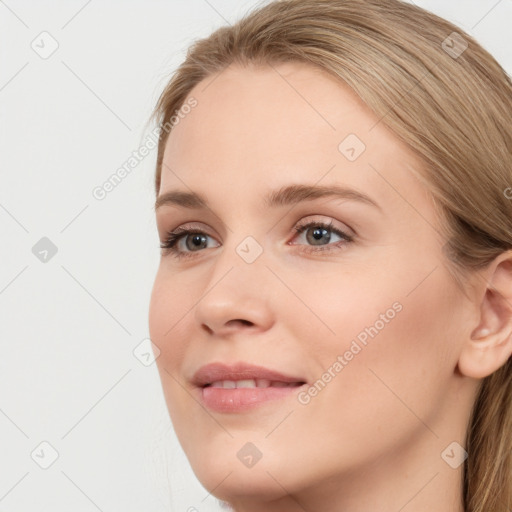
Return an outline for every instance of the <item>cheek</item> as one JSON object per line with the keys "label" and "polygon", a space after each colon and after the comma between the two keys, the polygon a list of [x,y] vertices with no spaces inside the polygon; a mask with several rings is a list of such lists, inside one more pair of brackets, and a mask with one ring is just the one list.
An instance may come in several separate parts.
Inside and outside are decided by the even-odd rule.
{"label": "cheek", "polygon": [[164,366],[170,371],[176,369],[183,357],[185,348],[183,331],[187,323],[188,315],[192,314],[194,302],[192,295],[184,293],[183,285],[179,284],[179,277],[168,276],[161,265],[156,276],[151,295],[149,309],[149,326],[150,338],[160,351],[160,355],[156,361],[158,366]]}
{"label": "cheek", "polygon": [[[337,376],[323,393],[325,401],[340,404],[337,408],[322,407],[319,399],[318,406],[336,424],[349,410],[355,419],[344,424],[355,435],[361,435],[361,420],[366,417],[379,418],[379,428],[391,434],[398,424],[410,429],[421,424],[414,415],[426,421],[434,416],[443,400],[443,394],[456,367],[458,311],[456,294],[445,287],[445,280],[449,278],[440,274],[425,282],[411,293],[409,288],[405,294],[395,285],[395,293],[390,293],[389,288],[376,286],[376,290],[387,290],[371,293],[357,291],[350,296],[351,301],[344,307],[338,308],[338,315],[329,307],[329,317],[338,335],[320,344],[320,362],[323,369],[331,368]],[[343,356],[343,364],[333,367],[339,356]]]}
{"label": "cheek", "polygon": [[376,276],[359,272],[334,272],[312,273],[299,277],[289,277],[288,281],[294,283],[293,288],[296,296],[289,296],[284,307],[288,315],[285,326],[295,326],[294,336],[303,343],[306,350],[314,350],[314,360],[316,355],[321,356],[320,362],[323,367],[350,348],[354,339],[363,347],[375,337],[380,337],[403,313],[403,307],[400,302],[401,297],[391,279],[386,276]]}
{"label": "cheek", "polygon": [[[160,349],[160,354],[156,361],[156,365],[160,376],[163,392],[174,429],[181,434],[182,426],[190,424],[188,408],[194,403],[183,388],[180,370],[187,351],[187,337],[184,331],[188,317],[192,312],[194,302],[191,296],[184,293],[183,288],[175,284],[179,277],[169,276],[161,265],[156,276],[151,295],[149,309],[149,329],[151,341]],[[191,300],[186,300],[187,296]]]}
{"label": "cheek", "polygon": [[[420,271],[411,279],[395,277],[390,271],[362,279],[359,272],[356,277],[347,273],[336,278],[323,281],[310,276],[310,280],[296,280],[296,294],[304,298],[309,311],[299,304],[287,305],[288,311],[300,306],[304,314],[296,315],[294,337],[300,341],[312,364],[312,380],[320,379],[318,395],[323,395],[326,401],[339,404],[339,408],[322,407],[324,400],[312,398],[311,402],[316,401],[319,414],[325,414],[336,421],[342,409],[352,411],[355,418],[360,418],[376,407],[392,422],[392,416],[402,410],[406,415],[410,413],[401,401],[405,402],[414,411],[430,414],[442,398],[443,388],[453,375],[457,360],[457,332],[462,320],[458,306],[459,296],[447,273],[440,266],[429,278],[421,282],[426,272]],[[417,288],[410,283],[421,283]]]}

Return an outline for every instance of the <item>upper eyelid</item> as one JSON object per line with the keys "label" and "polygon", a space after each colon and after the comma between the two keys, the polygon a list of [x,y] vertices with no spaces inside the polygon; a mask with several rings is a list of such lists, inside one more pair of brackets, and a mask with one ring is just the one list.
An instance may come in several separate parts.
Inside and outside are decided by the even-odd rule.
{"label": "upper eyelid", "polygon": [[[327,225],[333,230],[341,231],[349,235],[354,236],[357,234],[355,230],[347,224],[332,218],[333,217],[326,216],[316,215],[322,217],[322,219],[317,219],[313,218],[309,220],[307,215],[306,218],[302,218],[293,225],[296,226],[301,226],[301,227],[316,223],[320,224]],[[338,223],[342,226],[337,225]]]}
{"label": "upper eyelid", "polygon": [[[333,231],[338,231],[354,239],[357,235],[354,229],[343,223],[345,227],[336,226],[336,222],[340,222],[328,216],[317,214],[311,214],[310,216],[306,216],[295,222],[292,226],[294,233],[293,239],[299,234],[299,230],[304,228],[311,224],[317,224],[327,226]],[[164,242],[168,233],[175,233],[177,237],[185,236],[193,231],[201,232],[212,238],[217,239],[216,235],[212,234],[209,229],[202,226],[194,225],[194,222],[200,222],[198,221],[191,221],[182,224],[173,229],[164,232]],[[321,219],[317,218],[307,218],[310,217],[316,217],[322,217]]]}
{"label": "upper eyelid", "polygon": [[[324,218],[332,219],[336,222],[340,222],[346,226],[354,235],[358,234],[356,229],[340,219],[337,219],[338,216],[344,217],[347,213],[347,208],[350,213],[353,207],[357,207],[366,204],[360,201],[353,201],[345,199],[327,198],[321,197],[306,200],[296,204],[281,217],[277,219],[277,222],[273,222],[269,231],[274,229],[286,219],[292,210],[300,216],[295,222],[301,221],[304,217],[317,216]],[[168,205],[163,205],[167,207],[156,211],[156,215],[157,225],[161,223],[165,225],[170,218],[173,223],[175,218],[195,216],[194,212],[180,206]],[[224,232],[234,232],[225,222],[209,208],[205,211],[197,214],[204,220],[188,221],[201,223],[206,222],[220,223],[221,227]],[[367,210],[361,212],[366,219]],[[173,213],[166,211],[166,208],[170,208]],[[362,214],[349,213],[350,216]],[[324,211],[311,212],[318,209]],[[317,201],[321,201],[316,206]]]}

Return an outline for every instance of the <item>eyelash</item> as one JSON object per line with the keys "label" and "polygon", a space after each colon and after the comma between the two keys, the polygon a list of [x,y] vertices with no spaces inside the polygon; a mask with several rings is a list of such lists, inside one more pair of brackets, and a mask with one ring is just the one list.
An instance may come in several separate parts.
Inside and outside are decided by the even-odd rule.
{"label": "eyelash", "polygon": [[[175,257],[180,259],[194,257],[194,254],[202,251],[178,251],[176,246],[180,239],[190,234],[211,236],[199,229],[192,229],[184,227],[180,227],[175,230],[167,233],[165,241],[160,244],[160,249],[164,250],[166,254],[170,254]],[[319,227],[331,232],[341,237],[342,241],[330,243],[315,249],[309,249],[304,252],[316,253],[323,251],[332,251],[333,249],[327,247],[332,246],[339,248],[354,241],[354,236],[348,234],[334,227],[332,221],[328,223],[317,221],[311,221],[298,225],[294,228],[298,235],[302,233],[311,227]]]}

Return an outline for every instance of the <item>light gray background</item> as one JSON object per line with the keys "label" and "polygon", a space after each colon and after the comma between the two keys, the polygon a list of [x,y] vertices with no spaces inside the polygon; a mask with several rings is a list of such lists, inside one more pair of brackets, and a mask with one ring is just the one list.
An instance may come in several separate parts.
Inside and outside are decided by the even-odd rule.
{"label": "light gray background", "polygon": [[[170,426],[155,364],[144,366],[132,352],[149,334],[147,322],[150,293],[159,259],[158,240],[152,208],[155,149],[103,200],[94,199],[91,191],[102,184],[140,147],[151,127],[145,126],[151,110],[170,73],[182,60],[189,43],[227,22],[231,23],[257,2],[228,0],[117,1],[81,0],[47,2],[0,0],[0,235],[0,346],[0,510],[23,512],[45,511],[106,512],[220,511],[218,503],[196,480]],[[512,0],[415,0],[416,4],[440,14],[472,34],[511,72],[512,68]],[[31,251],[42,237],[48,237],[59,251],[44,264]],[[38,35],[47,30],[60,46],[45,60],[31,48],[32,42],[49,50],[51,41]],[[59,455],[47,470],[40,467],[51,460],[51,449],[42,442],[47,441]]]}

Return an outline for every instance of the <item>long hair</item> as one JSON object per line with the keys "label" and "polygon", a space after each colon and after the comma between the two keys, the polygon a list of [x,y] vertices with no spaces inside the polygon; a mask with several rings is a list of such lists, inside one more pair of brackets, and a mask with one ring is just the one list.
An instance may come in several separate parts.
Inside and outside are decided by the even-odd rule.
{"label": "long hair", "polygon": [[[291,61],[306,63],[327,71],[350,86],[388,128],[423,160],[425,167],[416,173],[431,194],[446,236],[444,249],[452,274],[463,290],[466,272],[482,270],[498,255],[512,247],[512,83],[509,76],[492,56],[468,34],[449,22],[419,7],[397,0],[278,0],[254,9],[232,26],[219,28],[206,38],[195,41],[160,96],[153,114],[161,127],[177,114],[194,86],[232,64],[258,63],[271,65]],[[464,463],[461,483],[466,512],[510,512],[512,505],[512,358],[493,374],[482,380],[467,429],[466,446],[468,457]],[[154,189],[159,193],[163,153],[171,129],[160,129]]]}

